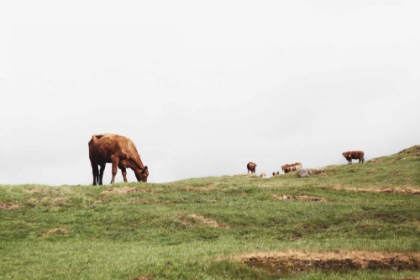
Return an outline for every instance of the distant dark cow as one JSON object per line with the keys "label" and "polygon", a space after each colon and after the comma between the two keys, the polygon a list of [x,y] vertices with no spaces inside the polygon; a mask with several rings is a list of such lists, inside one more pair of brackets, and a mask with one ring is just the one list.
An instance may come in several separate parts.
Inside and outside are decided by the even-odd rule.
{"label": "distant dark cow", "polygon": [[253,163],[254,162],[249,162],[247,165],[248,174],[251,170],[251,173],[255,173],[257,164]]}
{"label": "distant dark cow", "polygon": [[273,172],[272,175],[274,176],[278,176],[279,175],[279,171],[275,171],[277,172]]}
{"label": "distant dark cow", "polygon": [[281,167],[283,172],[286,173],[287,173],[298,170],[302,169],[302,164],[298,162],[297,163],[289,164],[287,164]]}
{"label": "distant dark cow", "polygon": [[352,164],[352,159],[357,159],[360,161],[358,162],[364,164],[364,152],[362,151],[346,151],[348,152],[343,152],[342,154],[346,159],[348,162],[348,164]]}

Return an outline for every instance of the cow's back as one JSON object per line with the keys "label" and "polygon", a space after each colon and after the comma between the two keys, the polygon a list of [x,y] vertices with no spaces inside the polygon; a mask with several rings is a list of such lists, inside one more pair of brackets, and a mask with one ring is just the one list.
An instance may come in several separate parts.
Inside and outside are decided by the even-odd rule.
{"label": "cow's back", "polygon": [[97,163],[111,163],[111,155],[118,154],[120,158],[124,159],[126,156],[129,144],[129,139],[123,136],[118,135],[114,134],[101,134],[97,135],[93,135],[89,143],[90,154]]}
{"label": "cow's back", "polygon": [[249,162],[247,165],[247,169],[250,171],[255,171],[256,164],[252,162]]}
{"label": "cow's back", "polygon": [[364,152],[362,151],[350,151],[349,153],[349,157],[351,157],[353,159],[360,159],[364,158]]}

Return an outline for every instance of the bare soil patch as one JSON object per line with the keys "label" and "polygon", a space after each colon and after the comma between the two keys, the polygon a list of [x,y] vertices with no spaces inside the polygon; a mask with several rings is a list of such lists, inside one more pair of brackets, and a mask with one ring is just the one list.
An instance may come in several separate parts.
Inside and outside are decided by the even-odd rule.
{"label": "bare soil patch", "polygon": [[184,225],[186,226],[193,227],[196,223],[203,224],[215,228],[223,228],[228,229],[229,227],[228,225],[221,223],[218,222],[212,219],[204,217],[204,216],[196,214],[190,214],[185,217],[180,218],[180,222]]}
{"label": "bare soil patch", "polygon": [[4,203],[0,202],[0,210],[11,210],[19,208],[19,205],[11,203]]}
{"label": "bare soil patch", "polygon": [[123,186],[125,187],[119,187],[107,189],[101,192],[100,194],[105,195],[122,195],[137,192],[137,189],[133,187]]}
{"label": "bare soil patch", "polygon": [[420,270],[420,253],[416,253],[406,252],[402,253],[392,252],[378,252],[356,251],[339,251],[319,253],[311,252],[299,252],[293,251],[291,252],[265,253],[259,253],[235,256],[232,258],[243,262],[249,266],[263,269],[274,274],[287,274],[311,270],[334,271],[359,270],[362,269],[381,269],[398,271],[403,270]]}
{"label": "bare soil patch", "polygon": [[277,195],[273,194],[272,197],[279,200],[301,200],[319,202],[325,202],[328,201],[324,198],[320,197],[309,196],[305,195],[300,196],[286,195]]}

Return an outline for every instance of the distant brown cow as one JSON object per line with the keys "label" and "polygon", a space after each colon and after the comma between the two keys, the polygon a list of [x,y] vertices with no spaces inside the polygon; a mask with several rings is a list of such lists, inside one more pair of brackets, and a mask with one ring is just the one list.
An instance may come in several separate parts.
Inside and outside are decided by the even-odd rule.
{"label": "distant brown cow", "polygon": [[281,166],[282,169],[284,173],[288,173],[294,171],[302,169],[302,164],[298,162],[291,164],[287,164],[283,166]]}
{"label": "distant brown cow", "polygon": [[247,165],[248,174],[251,170],[251,173],[255,173],[257,164],[253,163],[254,162],[249,162]]}
{"label": "distant brown cow", "polygon": [[346,159],[348,162],[348,164],[352,164],[352,159],[357,159],[360,161],[358,162],[364,164],[364,152],[362,151],[346,151],[348,152],[343,152],[342,154]]}
{"label": "distant brown cow", "polygon": [[[112,163],[112,177],[111,184],[115,182],[115,177],[117,172],[117,168],[120,168],[125,182],[127,182],[126,173],[126,167],[130,168],[134,171],[137,181],[147,182],[147,178],[149,174],[148,166],[144,166],[133,142],[128,138],[114,134],[101,134],[99,135],[93,135],[88,144],[89,148],[89,158],[91,163],[93,178],[93,185],[97,184],[102,185],[103,175],[106,163]],[[100,173],[98,170],[98,164],[100,167]]]}

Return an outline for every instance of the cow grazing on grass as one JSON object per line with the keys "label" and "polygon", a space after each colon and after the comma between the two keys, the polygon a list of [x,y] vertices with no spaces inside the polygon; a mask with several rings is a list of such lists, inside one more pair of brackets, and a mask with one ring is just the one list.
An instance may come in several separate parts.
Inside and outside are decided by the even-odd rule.
{"label": "cow grazing on grass", "polygon": [[257,164],[253,163],[254,162],[249,162],[247,165],[248,174],[251,170],[251,173],[255,173]]}
{"label": "cow grazing on grass", "polygon": [[283,172],[286,173],[293,172],[291,171],[296,171],[302,169],[302,164],[298,162],[291,164],[285,164],[285,165],[281,167]]}
{"label": "cow grazing on grass", "polygon": [[279,171],[275,171],[277,172],[273,172],[272,175],[274,176],[278,176],[279,175]]}
{"label": "cow grazing on grass", "polygon": [[[99,135],[93,135],[88,144],[89,148],[89,158],[91,163],[93,178],[93,185],[97,184],[102,185],[103,175],[106,163],[112,163],[112,177],[111,184],[115,182],[115,178],[118,168],[121,169],[124,180],[124,182],[127,182],[126,173],[126,167],[130,168],[134,171],[137,181],[147,182],[147,178],[149,174],[148,167],[143,165],[134,143],[128,138],[114,134],[101,134]],[[100,167],[100,172],[98,169],[98,164]]]}
{"label": "cow grazing on grass", "polygon": [[352,164],[352,160],[355,159],[360,161],[358,162],[364,164],[364,152],[362,151],[346,151],[348,152],[344,152],[341,154],[345,157],[348,162],[348,164]]}

